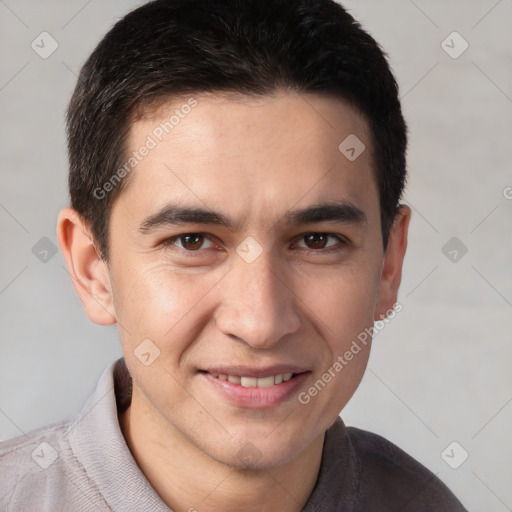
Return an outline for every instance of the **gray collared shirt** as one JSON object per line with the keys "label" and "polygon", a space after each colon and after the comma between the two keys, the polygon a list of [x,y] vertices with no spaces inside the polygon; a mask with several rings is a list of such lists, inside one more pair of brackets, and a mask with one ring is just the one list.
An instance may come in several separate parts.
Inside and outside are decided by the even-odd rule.
{"label": "gray collared shirt", "polygon": [[[108,366],[101,376],[96,390],[76,417],[37,429],[25,435],[0,443],[0,511],[19,512],[60,511],[101,512],[105,511],[128,512],[171,512],[147,480],[136,463],[125,441],[119,425],[118,412],[125,410],[131,399],[131,378],[122,358]],[[464,508],[443,483],[421,464],[384,438],[352,427],[346,428],[339,417],[326,432],[320,470],[316,484],[303,510],[307,512],[421,512],[465,512]]]}

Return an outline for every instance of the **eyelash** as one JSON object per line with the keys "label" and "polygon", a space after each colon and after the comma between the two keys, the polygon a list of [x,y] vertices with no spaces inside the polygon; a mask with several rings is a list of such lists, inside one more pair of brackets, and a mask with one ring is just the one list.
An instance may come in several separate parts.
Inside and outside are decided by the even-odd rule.
{"label": "eyelash", "polygon": [[[299,248],[312,253],[320,253],[324,254],[342,250],[348,246],[350,242],[347,238],[339,234],[323,232],[308,232],[299,236],[292,245],[294,245],[300,241],[303,241],[306,236],[311,235],[323,235],[336,238],[338,243],[326,248],[315,249],[305,248]],[[182,237],[189,235],[200,235],[210,240],[215,245],[211,238],[207,233],[197,232],[186,232],[168,238],[161,242],[161,246],[165,249],[171,248],[176,241]],[[178,247],[173,248],[179,250],[188,255],[193,256],[197,253],[200,253],[206,249],[190,250]]]}

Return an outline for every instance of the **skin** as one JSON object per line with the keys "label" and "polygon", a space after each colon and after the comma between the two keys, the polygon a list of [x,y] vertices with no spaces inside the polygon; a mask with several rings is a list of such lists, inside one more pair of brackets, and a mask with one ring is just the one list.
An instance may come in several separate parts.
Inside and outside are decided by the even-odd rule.
{"label": "skin", "polygon": [[[71,208],[62,209],[58,222],[58,238],[77,292],[91,321],[101,325],[118,323],[124,357],[133,379],[133,399],[128,411],[118,418],[127,443],[146,477],[168,506],[177,512],[226,510],[235,511],[300,511],[311,493],[318,475],[325,431],[330,427],[357,388],[365,370],[371,348],[369,343],[306,405],[299,403],[297,393],[274,407],[258,409],[234,406],[198,373],[198,369],[223,364],[262,367],[280,363],[296,364],[312,371],[299,391],[307,390],[346,351],[359,334],[388,312],[397,300],[411,209],[403,205],[395,220],[385,254],[382,245],[378,191],[374,177],[370,137],[365,118],[341,100],[326,96],[281,91],[258,99],[233,95],[196,95],[198,105],[133,169],[128,185],[114,204],[110,224],[110,264],[100,260],[89,228]],[[140,223],[170,201],[216,210],[236,221],[234,228],[200,223],[162,226],[145,234],[139,230]],[[295,209],[343,200],[365,212],[365,222],[326,221],[306,224],[286,223],[286,214]],[[133,124],[128,144],[132,152],[144,144],[146,137],[182,103],[175,99]],[[367,148],[355,161],[349,161],[337,148],[349,134],[356,134]],[[143,339],[151,339],[161,354],[147,367],[133,353]],[[253,262],[247,263],[235,250],[250,235],[263,250]],[[181,238],[164,247],[162,241],[186,233],[206,233],[193,247]],[[239,454],[249,441],[259,451],[249,468]],[[312,243],[304,235],[311,232],[331,234]]]}

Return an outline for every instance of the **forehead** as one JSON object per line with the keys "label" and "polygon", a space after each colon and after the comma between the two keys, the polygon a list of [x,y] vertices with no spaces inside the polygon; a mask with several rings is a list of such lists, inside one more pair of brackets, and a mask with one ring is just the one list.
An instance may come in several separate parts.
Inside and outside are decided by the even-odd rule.
{"label": "forehead", "polygon": [[362,205],[379,199],[372,170],[370,134],[366,121],[359,112],[340,99],[327,96],[283,92],[268,96],[250,97],[233,94],[207,94],[187,96],[164,103],[133,123],[128,140],[127,155],[149,148],[131,172],[129,185],[120,197],[146,210],[164,204],[170,200],[199,203],[214,207],[231,208],[233,215],[246,213],[252,208],[267,209],[286,209],[303,201],[314,202],[343,198]]}
{"label": "forehead", "polygon": [[129,146],[133,149],[142,137],[150,135],[157,144],[176,144],[194,141],[211,152],[212,156],[225,150],[233,157],[255,146],[260,151],[262,142],[267,143],[267,152],[284,143],[296,146],[298,142],[309,142],[308,147],[323,141],[326,150],[332,137],[336,142],[342,135],[357,134],[369,147],[370,141],[368,125],[362,114],[343,99],[324,94],[318,94],[276,91],[273,95],[250,96],[226,92],[206,93],[160,102],[148,110],[132,124],[129,139]]}

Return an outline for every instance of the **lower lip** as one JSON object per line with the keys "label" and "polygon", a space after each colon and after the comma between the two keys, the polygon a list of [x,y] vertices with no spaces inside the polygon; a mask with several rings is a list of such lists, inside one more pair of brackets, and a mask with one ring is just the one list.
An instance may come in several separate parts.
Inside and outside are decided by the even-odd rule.
{"label": "lower lip", "polygon": [[200,372],[199,375],[209,383],[221,394],[238,407],[253,408],[267,408],[274,407],[285,401],[296,393],[309,376],[311,372],[306,372],[299,374],[287,381],[279,384],[264,388],[254,387],[245,387],[240,384],[233,383],[226,380],[219,379],[206,372]]}

